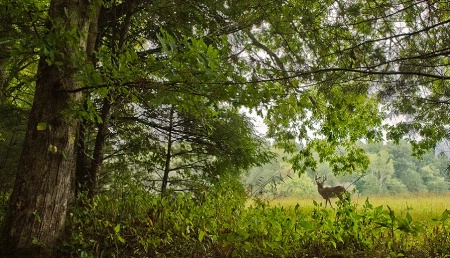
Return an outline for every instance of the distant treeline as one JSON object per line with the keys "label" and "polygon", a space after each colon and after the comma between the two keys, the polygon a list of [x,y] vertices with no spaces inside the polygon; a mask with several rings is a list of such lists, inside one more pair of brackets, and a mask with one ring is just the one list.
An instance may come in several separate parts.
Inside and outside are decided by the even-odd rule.
{"label": "distant treeline", "polygon": [[335,177],[327,164],[320,164],[315,173],[311,171],[300,176],[294,173],[289,164],[281,159],[282,155],[280,152],[279,158],[270,164],[265,166],[252,169],[244,180],[253,194],[260,194],[280,196],[301,196],[305,197],[317,195],[317,189],[314,179],[315,175],[328,177],[324,185],[343,185],[352,189],[356,188],[359,193],[370,195],[412,193],[442,192],[450,189],[449,171],[448,169],[450,162],[448,155],[449,146],[439,145],[439,151],[430,151],[419,158],[412,156],[411,144],[404,142],[397,144],[390,143],[382,144],[368,144],[363,146],[367,153],[370,161],[370,165],[364,174],[342,175]]}

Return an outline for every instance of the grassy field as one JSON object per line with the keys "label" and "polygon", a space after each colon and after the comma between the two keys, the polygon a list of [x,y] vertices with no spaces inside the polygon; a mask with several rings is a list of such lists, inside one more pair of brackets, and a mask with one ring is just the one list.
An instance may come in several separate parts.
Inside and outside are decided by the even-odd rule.
{"label": "grassy field", "polygon": [[[415,220],[426,220],[434,218],[439,218],[446,209],[450,210],[450,192],[446,193],[438,194],[423,194],[380,196],[363,196],[355,194],[352,195],[352,203],[356,203],[360,208],[364,203],[368,197],[370,203],[374,206],[383,206],[387,209],[387,205],[399,215],[403,215],[407,210]],[[271,200],[271,204],[278,205],[285,207],[292,207],[298,204],[306,212],[314,208],[313,201],[322,202],[324,206],[326,201],[319,197],[313,198],[303,198],[288,197]],[[335,207],[335,201],[338,199],[332,199],[333,206]]]}

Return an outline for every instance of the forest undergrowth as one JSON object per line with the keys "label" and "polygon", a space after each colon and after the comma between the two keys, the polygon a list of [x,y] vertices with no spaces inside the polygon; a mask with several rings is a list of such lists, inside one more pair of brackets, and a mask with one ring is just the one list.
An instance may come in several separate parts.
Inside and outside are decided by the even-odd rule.
{"label": "forest undergrowth", "polygon": [[244,189],[231,182],[225,182],[202,196],[196,196],[192,194],[174,193],[163,198],[146,192],[137,187],[129,187],[113,193],[101,194],[89,201],[80,196],[79,203],[83,204],[69,212],[67,228],[67,237],[61,247],[60,254],[66,257],[404,257],[450,257],[450,226],[449,211],[444,209],[438,217],[417,221],[408,210],[401,212],[386,205],[373,205],[368,198],[364,203],[356,204],[351,201],[349,195],[335,203],[334,208],[324,207],[321,202],[313,201],[312,208],[304,209],[301,205],[289,206],[275,205],[264,199],[255,199],[249,204]]}

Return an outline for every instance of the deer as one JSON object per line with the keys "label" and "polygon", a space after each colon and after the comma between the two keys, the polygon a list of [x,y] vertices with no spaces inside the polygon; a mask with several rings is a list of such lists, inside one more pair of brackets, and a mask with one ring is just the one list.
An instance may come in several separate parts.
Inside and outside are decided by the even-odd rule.
{"label": "deer", "polygon": [[331,207],[333,207],[331,203],[330,198],[339,197],[346,192],[346,190],[343,186],[325,187],[323,186],[325,181],[328,179],[324,176],[322,181],[320,181],[321,177],[319,177],[315,176],[315,180],[318,187],[318,191],[321,196],[326,200],[326,203],[325,207],[327,207],[327,203],[329,202]]}

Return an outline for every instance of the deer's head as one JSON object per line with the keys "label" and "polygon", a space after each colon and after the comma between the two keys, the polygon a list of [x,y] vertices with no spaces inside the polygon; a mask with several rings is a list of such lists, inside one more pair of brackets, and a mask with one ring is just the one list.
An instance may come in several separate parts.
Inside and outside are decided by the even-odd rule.
{"label": "deer's head", "polygon": [[315,181],[319,189],[323,188],[324,182],[328,179],[324,176],[322,180],[320,179],[323,177],[317,177],[317,174],[315,177]]}

